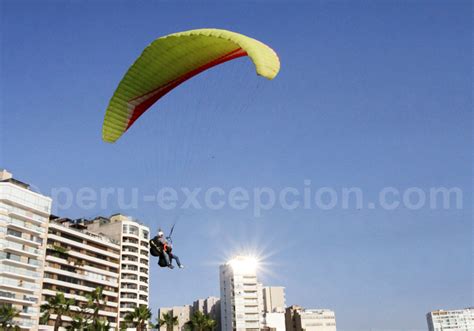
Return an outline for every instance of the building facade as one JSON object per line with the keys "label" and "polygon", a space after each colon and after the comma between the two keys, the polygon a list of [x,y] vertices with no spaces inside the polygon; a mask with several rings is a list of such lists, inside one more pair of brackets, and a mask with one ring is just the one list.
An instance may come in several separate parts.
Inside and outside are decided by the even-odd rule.
{"label": "building facade", "polygon": [[[103,305],[99,311],[99,318],[109,321],[111,328],[116,328],[118,324],[119,312],[118,306],[119,294],[120,246],[118,242],[103,236],[88,231],[84,220],[73,220],[62,218],[52,218],[49,224],[42,296],[44,302],[50,298],[55,296],[57,292],[63,292],[66,298],[75,300],[76,304],[71,307],[71,311],[80,311],[87,303],[87,294],[91,293],[96,287],[101,287],[105,296]],[[46,326],[41,326],[41,329],[52,329],[56,316],[52,314]],[[66,324],[72,319],[66,316],[62,318]]]}
{"label": "building facade", "polygon": [[208,316],[216,322],[216,330],[220,330],[221,317],[220,310],[220,298],[211,296],[205,299],[199,299],[193,302],[193,306],[192,313],[199,311],[204,314]]}
{"label": "building facade", "polygon": [[427,319],[429,331],[474,331],[474,308],[465,308],[467,309],[453,310],[439,310],[431,312],[427,314]]}
{"label": "building facade", "polygon": [[275,331],[284,331],[286,330],[285,317],[285,313],[278,312],[274,312],[272,313],[265,313],[264,315],[263,326],[262,330]]}
{"label": "building facade", "polygon": [[264,312],[272,313],[273,312],[280,312],[284,313],[286,305],[285,300],[286,302],[285,295],[285,288],[278,286],[269,286],[267,287],[263,287],[262,290],[263,306]]}
{"label": "building facade", "polygon": [[[195,300],[192,305],[188,305],[172,307],[168,308],[169,307],[160,308],[158,312],[159,319],[163,319],[163,315],[168,314],[172,317],[176,317],[178,321],[177,325],[173,326],[173,331],[178,331],[185,330],[186,323],[190,321],[193,314],[198,311],[203,314],[208,316],[216,322],[216,326],[215,330],[221,330],[220,325],[220,299],[216,297],[207,297],[209,298]],[[168,329],[166,325],[161,325],[160,330],[167,331]]]}
{"label": "building facade", "polygon": [[326,309],[305,309],[299,306],[294,305],[286,308],[285,316],[286,328],[287,331],[336,331],[336,323],[335,314],[333,311]]}
{"label": "building facade", "polygon": [[251,258],[243,256],[238,256],[227,263],[220,266],[220,291],[221,295],[220,299],[221,311],[221,329],[224,331],[257,331],[261,329],[262,325],[262,317],[263,303],[261,287],[257,280],[257,261]]}
{"label": "building facade", "polygon": [[99,234],[105,234],[110,238],[119,243],[121,252],[120,259],[119,298],[119,319],[120,327],[128,326],[128,329],[135,330],[131,325],[127,325],[124,319],[127,313],[133,311],[136,307],[149,305],[149,246],[150,232],[148,227],[127,216],[120,214],[116,214],[109,218],[99,217],[88,222],[86,226],[89,231]]}
{"label": "building facade", "polygon": [[[185,326],[187,322],[189,322],[192,314],[193,308],[191,305],[186,305],[182,306],[178,306],[169,308],[160,308],[158,312],[159,319],[162,320],[165,314],[169,314],[172,317],[177,318],[177,324],[172,327],[172,331],[181,331],[185,330]],[[160,323],[160,331],[167,331],[171,330],[171,326],[168,326],[163,323]]]}
{"label": "building facade", "polygon": [[38,330],[43,268],[45,254],[47,227],[51,209],[52,199],[34,192],[30,189],[29,185],[16,180],[4,169],[0,174],[0,304],[12,306],[20,312],[20,316],[13,321],[23,329]]}
{"label": "building facade", "polygon": [[267,330],[281,331],[285,331],[286,328],[285,323],[285,287],[272,286],[270,287],[262,287],[263,313],[262,311],[263,319],[263,328]]}

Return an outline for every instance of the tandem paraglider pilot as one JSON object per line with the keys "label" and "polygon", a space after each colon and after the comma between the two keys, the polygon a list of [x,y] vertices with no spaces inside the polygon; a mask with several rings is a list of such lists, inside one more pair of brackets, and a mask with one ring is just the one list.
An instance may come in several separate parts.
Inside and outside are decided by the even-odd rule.
{"label": "tandem paraglider pilot", "polygon": [[172,261],[175,260],[179,268],[184,268],[184,265],[181,264],[179,257],[175,255],[172,251],[173,250],[172,245],[171,239],[165,237],[163,231],[160,229],[157,234],[154,238],[150,240],[150,253],[151,255],[159,257],[158,265],[161,267],[167,267],[173,269]]}

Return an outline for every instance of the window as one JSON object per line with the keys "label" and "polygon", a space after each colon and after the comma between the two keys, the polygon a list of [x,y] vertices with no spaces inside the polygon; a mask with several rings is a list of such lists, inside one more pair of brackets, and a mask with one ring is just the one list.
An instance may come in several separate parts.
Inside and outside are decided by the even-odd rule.
{"label": "window", "polygon": [[10,260],[18,261],[19,262],[21,261],[21,257],[18,255],[10,253],[6,253],[6,258]]}
{"label": "window", "polygon": [[138,235],[139,233],[139,231],[138,227],[134,226],[130,226],[129,229],[129,233],[131,234]]}
{"label": "window", "polygon": [[19,231],[14,230],[10,229],[7,230],[7,235],[11,235],[19,238],[22,238],[22,233]]}

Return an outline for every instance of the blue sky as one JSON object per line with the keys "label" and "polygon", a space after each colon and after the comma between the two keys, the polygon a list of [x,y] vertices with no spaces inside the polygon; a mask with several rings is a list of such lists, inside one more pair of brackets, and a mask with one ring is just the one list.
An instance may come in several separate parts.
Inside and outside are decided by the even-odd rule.
{"label": "blue sky", "polygon": [[[408,188],[457,187],[463,191],[463,208],[443,210],[425,207],[415,210],[401,207],[394,210],[349,208],[284,210],[276,207],[255,218],[251,210],[161,210],[155,203],[141,203],[138,208],[124,211],[156,229],[160,225],[167,228],[176,220],[175,247],[187,268],[177,272],[152,267],[151,302],[154,313],[159,306],[182,305],[201,297],[218,294],[218,265],[227,255],[252,247],[268,256],[262,282],[287,287],[287,303],[336,310],[338,330],[395,329],[426,329],[425,312],[440,308],[460,308],[473,305],[472,290],[472,9],[469,1],[238,2],[70,1],[1,1],[1,134],[0,165],[46,193],[57,187],[67,187],[75,192],[83,187],[137,189],[149,195],[162,187],[271,187],[277,190],[289,186],[302,188],[305,179],[311,180],[312,187],[360,187],[369,201],[375,199],[381,189],[390,185],[402,191]],[[256,76],[249,59],[240,59],[211,70],[182,85],[155,105],[116,145],[101,142],[101,127],[105,108],[123,73],[149,42],[168,33],[202,27],[219,27],[243,33],[268,43],[278,52],[282,65],[279,77],[270,82]],[[118,203],[113,201],[104,206],[85,209],[75,205],[57,213],[71,217],[91,217],[119,212]]]}

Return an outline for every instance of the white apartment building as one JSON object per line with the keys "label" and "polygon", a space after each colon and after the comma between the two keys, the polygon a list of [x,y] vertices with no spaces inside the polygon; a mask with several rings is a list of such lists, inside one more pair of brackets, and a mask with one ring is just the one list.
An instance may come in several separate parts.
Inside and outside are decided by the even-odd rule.
{"label": "white apartment building", "polygon": [[[105,298],[104,303],[99,311],[99,315],[103,320],[107,320],[112,328],[116,328],[119,316],[118,304],[119,288],[120,246],[118,242],[103,236],[87,231],[84,220],[73,220],[62,218],[52,218],[49,224],[46,257],[44,271],[42,298],[45,303],[48,298],[55,296],[57,292],[63,292],[66,298],[75,300],[76,304],[71,307],[71,311],[80,311],[80,306],[84,306],[87,302],[86,295],[98,287],[102,287]],[[56,316],[52,315],[47,325],[40,326],[41,330],[52,330]],[[62,318],[66,326],[72,318],[66,316]]]}
{"label": "white apartment building", "polygon": [[[119,242],[121,251],[120,262],[119,295],[119,318],[120,327],[126,326],[124,318],[126,314],[132,311],[137,307],[142,305],[148,307],[149,303],[149,246],[150,232],[148,227],[127,216],[121,214],[117,214],[107,218],[100,217],[90,221],[86,224],[89,231],[105,235]],[[136,330],[129,326],[128,330]]]}
{"label": "white apartment building", "polygon": [[439,310],[431,312],[427,314],[427,319],[429,331],[474,331],[474,308],[465,308],[467,309],[453,310]]}
{"label": "white apartment building", "polygon": [[51,210],[52,199],[30,190],[29,185],[13,179],[11,174],[3,169],[0,173],[0,304],[6,304],[16,308],[21,315],[13,320],[23,329],[38,330],[40,301],[44,258],[45,254],[47,226]]}
{"label": "white apartment building", "polygon": [[257,280],[257,261],[251,257],[239,256],[220,266],[221,322],[221,330],[226,331],[257,331],[261,329],[262,325],[262,317],[263,303],[261,286]]}
{"label": "white apartment building", "polygon": [[286,330],[289,331],[336,331],[336,322],[335,315],[334,311],[326,309],[305,309],[299,306],[291,306],[286,308]]}

